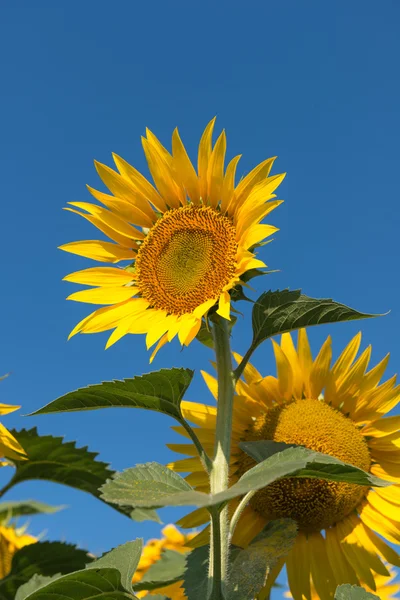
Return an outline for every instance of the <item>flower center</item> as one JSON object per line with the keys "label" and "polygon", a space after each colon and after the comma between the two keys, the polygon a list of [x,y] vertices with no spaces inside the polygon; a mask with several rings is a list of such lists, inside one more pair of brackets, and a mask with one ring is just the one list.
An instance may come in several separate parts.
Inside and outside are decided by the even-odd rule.
{"label": "flower center", "polygon": [[136,260],[136,270],[138,286],[142,296],[148,300],[154,308],[162,309],[171,314],[179,315],[191,312],[205,301],[218,298],[235,273],[237,248],[235,229],[230,220],[210,207],[198,206],[186,206],[166,212],[149,232],[138,253]]}
{"label": "flower center", "polygon": [[[322,401],[314,399],[304,399],[295,401],[287,405],[274,407],[258,418],[247,432],[245,440],[270,440],[301,445],[313,450],[333,456],[368,472],[371,464],[369,451],[365,439],[351,420]],[[315,479],[287,478],[279,481],[257,492],[250,503],[254,510],[268,519],[275,519],[285,517],[294,519],[302,530],[312,532],[330,527],[354,510],[365,494],[368,488],[362,486]],[[241,452],[238,462],[238,475],[242,474],[254,465],[254,461],[248,456]]]}

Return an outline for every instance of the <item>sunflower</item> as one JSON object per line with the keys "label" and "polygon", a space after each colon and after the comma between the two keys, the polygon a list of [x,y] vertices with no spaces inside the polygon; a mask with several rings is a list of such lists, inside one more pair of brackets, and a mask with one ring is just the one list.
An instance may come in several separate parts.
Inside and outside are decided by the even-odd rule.
{"label": "sunflower", "polygon": [[240,155],[233,158],[225,169],[226,136],[224,131],[212,146],[214,119],[206,126],[199,145],[197,173],[190,160],[176,128],[172,135],[172,155],[149,130],[141,140],[155,188],[133,167],[116,155],[112,155],[119,173],[95,161],[98,174],[111,193],[107,194],[88,187],[90,192],[103,206],[85,202],[71,202],[68,210],[82,216],[113,241],[94,240],[73,242],[60,246],[62,250],[104,263],[129,262],[127,267],[95,267],[73,273],[63,278],[68,281],[93,287],[73,293],[67,299],[104,306],[82,320],[71,332],[70,337],[78,333],[93,333],[114,330],[106,343],[108,347],[127,334],[146,334],[147,349],[158,342],[155,352],[177,335],[182,345],[189,345],[199,331],[203,318],[214,305],[218,314],[230,320],[230,291],[238,285],[248,270],[267,266],[255,257],[253,250],[278,229],[271,225],[259,223],[281,203],[273,193],[284,178],[284,174],[269,176],[275,158],[267,159],[256,167],[235,186],[235,174]]}
{"label": "sunflower", "polygon": [[[378,594],[379,600],[394,600],[399,597],[397,595],[400,590],[400,587],[398,583],[394,581],[396,574],[394,569],[388,568],[391,577],[385,577],[381,575],[374,574],[376,590],[371,590],[367,585],[363,585],[367,592]],[[319,597],[311,580],[311,600],[319,600]],[[287,592],[283,595],[287,598],[294,598],[290,592]]]}
{"label": "sunflower", "polygon": [[[136,583],[141,581],[148,569],[160,559],[163,551],[167,549],[182,553],[187,553],[192,549],[186,545],[193,538],[195,534],[183,535],[174,525],[170,524],[165,527],[162,531],[163,537],[160,539],[155,539],[149,540],[143,549],[139,564],[131,582]],[[186,600],[181,581],[175,583],[153,591],[148,591],[136,592],[137,598],[142,598],[148,594],[151,595],[165,594],[172,600]]]}
{"label": "sunflower", "polygon": [[[390,356],[386,356],[377,366],[367,371],[371,350],[370,346],[356,359],[361,340],[361,333],[355,336],[331,367],[332,351],[329,336],[314,361],[305,330],[299,330],[296,350],[290,334],[283,334],[280,345],[272,341],[277,365],[277,377],[263,377],[251,364],[246,367],[243,381],[238,382],[234,405],[230,480],[232,484],[255,463],[239,447],[239,442],[265,439],[296,444],[331,455],[389,481],[395,484],[385,488],[370,489],[362,486],[312,479],[287,478],[279,481],[256,493],[245,508],[235,531],[232,543],[245,547],[269,520],[285,517],[294,519],[298,523],[299,532],[294,546],[286,560],[290,590],[295,600],[309,599],[311,578],[321,600],[331,600],[337,585],[344,583],[357,584],[361,581],[375,590],[374,572],[386,577],[390,574],[381,559],[400,567],[400,557],[388,543],[400,544],[400,416],[384,417],[399,401],[399,388],[394,377],[380,384]],[[182,406],[185,418],[199,426],[196,432],[206,451],[212,453],[216,416],[215,407],[186,402]],[[191,473],[185,478],[197,489],[208,492],[207,477],[191,444],[171,444],[169,448],[192,457],[168,465],[174,470]],[[198,526],[208,521],[208,513],[202,508],[178,521],[182,527]],[[203,374],[212,393],[217,396],[217,381],[208,374]],[[195,542],[199,545],[207,542],[208,532],[204,529]],[[177,432],[188,437],[182,427],[173,427]]]}
{"label": "sunflower", "polygon": [[[14,459],[21,460],[27,457],[24,450],[11,433],[0,423],[0,465],[3,466],[7,464],[7,459]],[[5,404],[0,404],[0,415],[6,415],[20,408],[20,406],[7,405]]]}
{"label": "sunflower", "polygon": [[2,579],[8,575],[11,569],[12,558],[16,552],[24,546],[32,544],[36,542],[37,538],[25,533],[25,528],[16,528],[13,526],[8,526],[4,524],[0,524],[0,579]]}

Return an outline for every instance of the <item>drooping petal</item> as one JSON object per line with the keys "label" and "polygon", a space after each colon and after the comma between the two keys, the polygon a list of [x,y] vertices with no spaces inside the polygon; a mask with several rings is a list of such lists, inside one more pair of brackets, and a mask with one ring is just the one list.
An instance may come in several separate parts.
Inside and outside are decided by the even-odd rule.
{"label": "drooping petal", "polygon": [[127,248],[109,242],[105,242],[101,240],[87,240],[83,241],[71,242],[58,247],[58,248],[67,252],[102,262],[116,263],[122,260],[133,260],[136,256],[136,252]]}
{"label": "drooping petal", "polygon": [[134,279],[132,273],[126,270],[112,267],[94,267],[72,273],[64,277],[63,280],[84,285],[108,287],[116,287],[118,284],[122,286],[131,283]]}

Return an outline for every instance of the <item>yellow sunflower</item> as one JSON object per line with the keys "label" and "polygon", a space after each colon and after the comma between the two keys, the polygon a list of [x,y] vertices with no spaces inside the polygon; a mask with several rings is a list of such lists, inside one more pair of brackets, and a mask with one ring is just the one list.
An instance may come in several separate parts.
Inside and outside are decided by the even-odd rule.
{"label": "yellow sunflower", "polygon": [[[187,553],[192,549],[186,545],[196,534],[183,535],[174,525],[170,524],[165,527],[162,531],[163,537],[160,539],[155,539],[149,540],[143,549],[139,564],[132,580],[133,584],[141,581],[148,569],[160,559],[163,551],[167,549],[182,553]],[[153,591],[142,591],[135,594],[139,599],[148,595],[166,594],[172,600],[187,600],[182,587],[182,582],[177,582],[162,588]]]}
{"label": "yellow sunflower", "polygon": [[[367,591],[376,595],[382,600],[394,600],[399,597],[397,595],[400,590],[400,587],[398,583],[393,581],[396,577],[396,573],[394,569],[388,568],[391,577],[385,577],[381,575],[374,574],[376,590],[372,590],[366,585],[362,585]],[[311,582],[311,600],[320,600],[320,598],[316,591],[312,581]],[[292,594],[286,591],[285,596],[287,598],[293,598]]]}
{"label": "yellow sunflower", "polygon": [[[0,466],[7,464],[7,459],[14,459],[21,460],[26,457],[26,453],[19,443],[9,431],[0,423]],[[19,409],[20,406],[7,405],[5,404],[0,404],[0,415],[5,415]]]}
{"label": "yellow sunflower", "polygon": [[[386,577],[390,574],[381,559],[400,567],[400,557],[386,542],[400,544],[400,416],[384,417],[399,401],[399,392],[395,376],[380,385],[389,357],[385,357],[377,366],[367,371],[371,350],[370,346],[356,359],[361,340],[361,334],[356,335],[331,367],[332,352],[330,336],[324,343],[317,357],[313,360],[305,330],[300,330],[296,350],[290,334],[283,334],[280,345],[273,342],[278,377],[264,377],[250,364],[244,372],[245,381],[238,382],[234,406],[230,480],[232,484],[255,463],[239,447],[239,442],[265,439],[301,445],[336,457],[392,482],[392,486],[376,489],[321,480],[286,478],[256,493],[244,510],[235,531],[233,543],[245,547],[269,520],[286,517],[296,520],[300,529],[295,544],[286,560],[289,586],[295,600],[309,599],[311,577],[321,600],[331,599],[337,584],[362,582],[375,590],[373,572]],[[195,432],[207,451],[212,454],[217,409],[211,406],[185,402],[182,407],[185,418],[199,426]],[[192,444],[171,444],[170,449],[192,456],[169,465],[176,471],[192,472],[185,478],[200,491],[208,491],[208,481]],[[186,528],[208,522],[208,512],[200,509],[180,520],[179,524]],[[217,393],[217,381],[208,374],[203,374],[215,398]],[[205,529],[196,541],[199,546],[207,541],[208,533]],[[173,427],[177,432],[188,437],[182,427]]]}
{"label": "yellow sunflower", "polygon": [[172,155],[149,130],[142,142],[150,172],[155,184],[155,188],[134,168],[117,155],[112,155],[119,173],[100,163],[95,163],[98,174],[112,195],[89,188],[90,193],[104,206],[83,202],[71,202],[72,208],[65,209],[83,216],[113,242],[94,240],[74,242],[60,246],[63,250],[104,263],[129,262],[128,268],[96,267],[72,273],[64,280],[94,287],[71,294],[67,299],[104,306],[82,320],[71,332],[70,337],[78,333],[94,333],[114,329],[106,344],[107,348],[126,334],[147,334],[146,343],[148,348],[159,342],[154,353],[177,335],[182,345],[188,345],[198,333],[202,319],[215,304],[220,316],[230,320],[230,291],[239,284],[244,273],[248,270],[266,266],[263,262],[255,258],[254,249],[278,229],[260,222],[281,203],[273,193],[285,175],[269,176],[275,158],[267,159],[256,167],[235,186],[235,174],[240,155],[233,158],[225,169],[226,136],[224,131],[212,146],[214,119],[207,125],[199,144],[197,173],[190,160],[176,128],[172,135]]}
{"label": "yellow sunflower", "polygon": [[13,526],[8,526],[4,525],[0,525],[0,579],[3,579],[10,572],[11,568],[12,559],[15,553],[24,546],[37,542],[37,538],[25,533],[25,529],[23,528],[18,529]]}

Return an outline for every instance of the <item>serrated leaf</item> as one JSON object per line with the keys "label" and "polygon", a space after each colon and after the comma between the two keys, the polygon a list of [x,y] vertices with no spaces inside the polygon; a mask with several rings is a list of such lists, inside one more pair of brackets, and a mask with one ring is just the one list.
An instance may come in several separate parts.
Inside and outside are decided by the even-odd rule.
{"label": "serrated leaf", "polygon": [[141,522],[149,520],[150,521],[154,521],[161,524],[162,522],[157,512],[153,509],[135,508],[130,513],[131,519],[137,522]]}
{"label": "serrated leaf", "polygon": [[49,600],[50,597],[54,600],[93,600],[102,598],[104,600],[122,600],[131,599],[135,598],[125,590],[120,581],[121,577],[118,570],[111,568],[105,569],[89,569],[83,570],[66,575],[55,580],[37,590],[25,599],[28,600]]}
{"label": "serrated leaf", "polygon": [[166,549],[161,554],[160,558],[146,572],[141,580],[133,585],[134,592],[146,590],[147,591],[152,591],[173,584],[182,579],[185,571],[185,555],[181,553],[172,550]]}
{"label": "serrated leaf", "polygon": [[[347,482],[359,485],[383,487],[391,484],[354,466],[344,463],[337,458],[319,453],[300,446],[296,446],[274,454],[248,471],[231,487],[224,491],[214,495],[196,491],[192,489],[184,491],[177,486],[172,494],[168,495],[167,490],[155,498],[156,488],[154,488],[153,496],[146,498],[146,492],[139,496],[135,490],[136,483],[135,478],[131,481],[125,478],[120,489],[110,496],[110,501],[123,504],[131,502],[141,502],[149,506],[156,501],[158,507],[165,506],[200,506],[209,507],[223,503],[240,496],[244,495],[249,491],[261,489],[274,482],[285,477],[302,477],[324,479],[332,481]],[[249,447],[254,444],[260,457],[263,441],[258,442],[246,442],[243,446],[249,453]],[[268,444],[268,454],[271,451]],[[180,478],[187,486],[187,482]]]}
{"label": "serrated leaf", "polygon": [[193,489],[185,480],[176,473],[165,466],[151,461],[150,463],[140,464],[123,472],[115,474],[113,478],[107,481],[99,490],[102,498],[107,501],[118,505],[134,507],[155,508],[163,506],[163,498],[185,491],[192,491]]}
{"label": "serrated leaf", "polygon": [[314,299],[302,294],[300,290],[291,291],[287,289],[263,293],[254,305],[252,314],[253,334],[252,349],[257,348],[260,343],[270,337],[304,327],[308,327],[321,324],[332,323],[376,317],[377,315],[362,313],[330,299]]}
{"label": "serrated leaf", "polygon": [[37,432],[37,428],[29,430],[11,431],[19,443],[24,447],[29,458],[28,460],[15,461],[16,472],[7,488],[23,481],[35,479],[44,479],[71,486],[98,496],[98,489],[113,473],[105,463],[96,460],[97,453],[88,451],[87,447],[77,448],[74,442],[64,442],[62,437],[54,437],[50,435],[41,436]]}
{"label": "serrated leaf", "polygon": [[34,574],[45,576],[53,576],[57,574],[63,574],[72,572],[83,568],[90,559],[86,551],[79,549],[72,545],[66,544],[59,542],[38,542],[33,544],[23,547],[14,554],[10,573],[4,578],[0,580],[0,598],[3,600],[14,600],[15,595],[19,587],[30,580]]}
{"label": "serrated leaf", "polygon": [[367,592],[364,588],[357,586],[349,584],[345,584],[339,586],[336,590],[335,596],[335,600],[373,600],[371,599],[379,600],[379,597],[374,594]]}
{"label": "serrated leaf", "polygon": [[15,596],[15,600],[24,600],[30,595],[34,592],[38,590],[42,587],[55,580],[62,576],[61,574],[56,574],[53,576],[44,576],[36,574],[27,582],[19,587]]}
{"label": "serrated leaf", "polygon": [[101,557],[90,564],[86,566],[91,569],[105,569],[110,568],[117,569],[120,573],[122,586],[130,593],[132,592],[132,578],[138,566],[142,551],[143,545],[143,540],[137,538],[137,540],[123,544],[106,553]]}
{"label": "serrated leaf", "polygon": [[66,507],[63,505],[55,506],[33,500],[25,500],[21,501],[0,502],[0,521],[11,518],[16,518],[22,516],[38,514],[51,514],[60,511]]}
{"label": "serrated leaf", "polygon": [[180,404],[184,394],[189,386],[193,377],[193,371],[189,369],[179,368],[165,369],[121,381],[104,382],[100,384],[88,386],[69,393],[55,400],[31,415],[35,415],[64,412],[72,412],[105,408],[137,408],[148,409],[164,413],[180,420],[181,419]]}
{"label": "serrated leaf", "polygon": [[267,575],[281,557],[286,555],[294,544],[297,534],[297,527],[294,521],[287,519],[280,519],[270,523],[256,537],[247,548],[240,551],[232,563],[228,583],[228,596],[230,600],[252,600],[260,591],[264,587]]}

